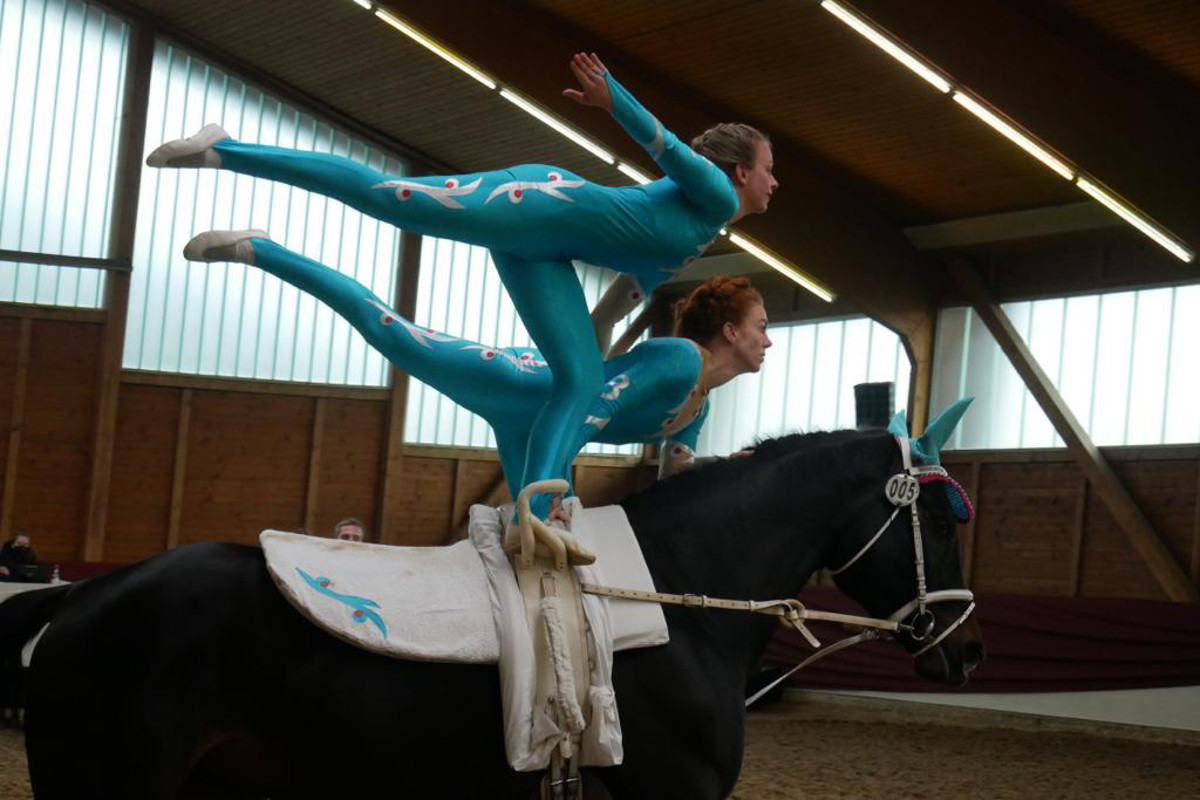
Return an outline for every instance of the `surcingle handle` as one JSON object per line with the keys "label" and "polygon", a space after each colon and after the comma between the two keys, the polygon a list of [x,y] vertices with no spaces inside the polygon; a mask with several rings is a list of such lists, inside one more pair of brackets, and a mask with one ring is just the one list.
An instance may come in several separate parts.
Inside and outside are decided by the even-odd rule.
{"label": "surcingle handle", "polygon": [[554,561],[556,570],[566,570],[568,564],[589,564],[595,562],[595,555],[564,531],[552,528],[531,513],[530,498],[540,494],[563,494],[570,488],[565,480],[553,479],[529,484],[517,496],[517,542],[510,538],[505,547],[510,553],[519,549],[521,566],[532,566],[538,545],[542,545]]}

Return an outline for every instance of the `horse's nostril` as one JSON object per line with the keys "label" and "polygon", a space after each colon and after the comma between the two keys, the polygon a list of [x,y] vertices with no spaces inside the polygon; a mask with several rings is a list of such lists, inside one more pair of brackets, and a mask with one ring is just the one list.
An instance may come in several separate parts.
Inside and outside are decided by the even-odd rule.
{"label": "horse's nostril", "polygon": [[978,641],[973,640],[964,645],[962,652],[962,662],[964,670],[968,671],[972,670],[981,664],[986,659],[986,652],[982,643]]}

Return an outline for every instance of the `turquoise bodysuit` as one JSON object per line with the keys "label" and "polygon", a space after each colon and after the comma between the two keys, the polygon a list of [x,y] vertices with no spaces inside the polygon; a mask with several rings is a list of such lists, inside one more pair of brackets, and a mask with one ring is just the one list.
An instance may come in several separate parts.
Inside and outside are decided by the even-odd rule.
{"label": "turquoise bodysuit", "polygon": [[[612,188],[591,183],[563,169],[542,165],[523,165],[493,172],[437,177],[393,177],[342,157],[224,140],[212,146],[227,170],[283,182],[333,197],[379,219],[415,233],[446,238],[487,247],[517,311],[549,368],[551,378],[529,423],[523,477],[510,485],[514,492],[531,482],[562,475],[562,466],[578,450],[581,425],[609,379],[593,334],[588,307],[570,261],[577,259],[630,274],[647,293],[703,252],[738,209],[739,197],[725,172],[675,138],[608,74],[615,119],[657,162],[667,177],[642,186]],[[534,501],[534,513],[546,514],[548,497]]]}
{"label": "turquoise bodysuit", "polygon": [[[369,343],[402,370],[423,381],[486,420],[495,431],[503,472],[513,492],[527,472],[526,458],[533,426],[552,389],[552,376],[539,351],[531,348],[494,348],[415,325],[403,318],[365,287],[349,277],[265,239],[252,239],[256,266],[321,299],[355,327]],[[664,337],[649,340],[604,363],[605,385],[589,402],[584,419],[568,435],[572,447],[547,477],[570,479],[570,465],[578,451],[590,441],[614,444],[662,441],[661,458],[676,461],[689,459],[708,410],[707,389],[702,380],[707,353],[691,339]]]}

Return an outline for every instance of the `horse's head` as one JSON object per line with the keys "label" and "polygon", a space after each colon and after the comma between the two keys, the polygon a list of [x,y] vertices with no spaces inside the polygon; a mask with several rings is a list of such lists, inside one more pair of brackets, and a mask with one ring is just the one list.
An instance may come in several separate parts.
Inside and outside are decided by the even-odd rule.
{"label": "horse's head", "polygon": [[964,490],[938,465],[938,452],[970,401],[958,401],[932,422],[922,437],[910,440],[901,413],[889,427],[892,443],[881,454],[877,468],[867,464],[852,496],[844,498],[845,513],[838,515],[826,564],[839,587],[877,617],[890,618],[904,625],[896,638],[914,657],[916,674],[930,680],[957,685],[966,683],[969,673],[984,660],[985,653],[978,624],[972,617],[973,597],[963,584],[955,525],[969,520],[973,510]]}

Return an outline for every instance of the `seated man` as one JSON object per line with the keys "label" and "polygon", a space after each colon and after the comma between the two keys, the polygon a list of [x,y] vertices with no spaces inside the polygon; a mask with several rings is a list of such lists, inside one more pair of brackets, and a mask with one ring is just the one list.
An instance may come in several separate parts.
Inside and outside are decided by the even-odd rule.
{"label": "seated man", "polygon": [[341,520],[334,526],[334,538],[340,541],[359,542],[364,541],[365,535],[365,528],[362,522],[352,517]]}
{"label": "seated man", "polygon": [[0,580],[15,581],[29,581],[35,579],[38,565],[36,553],[32,547],[28,534],[20,532],[0,548]]}

